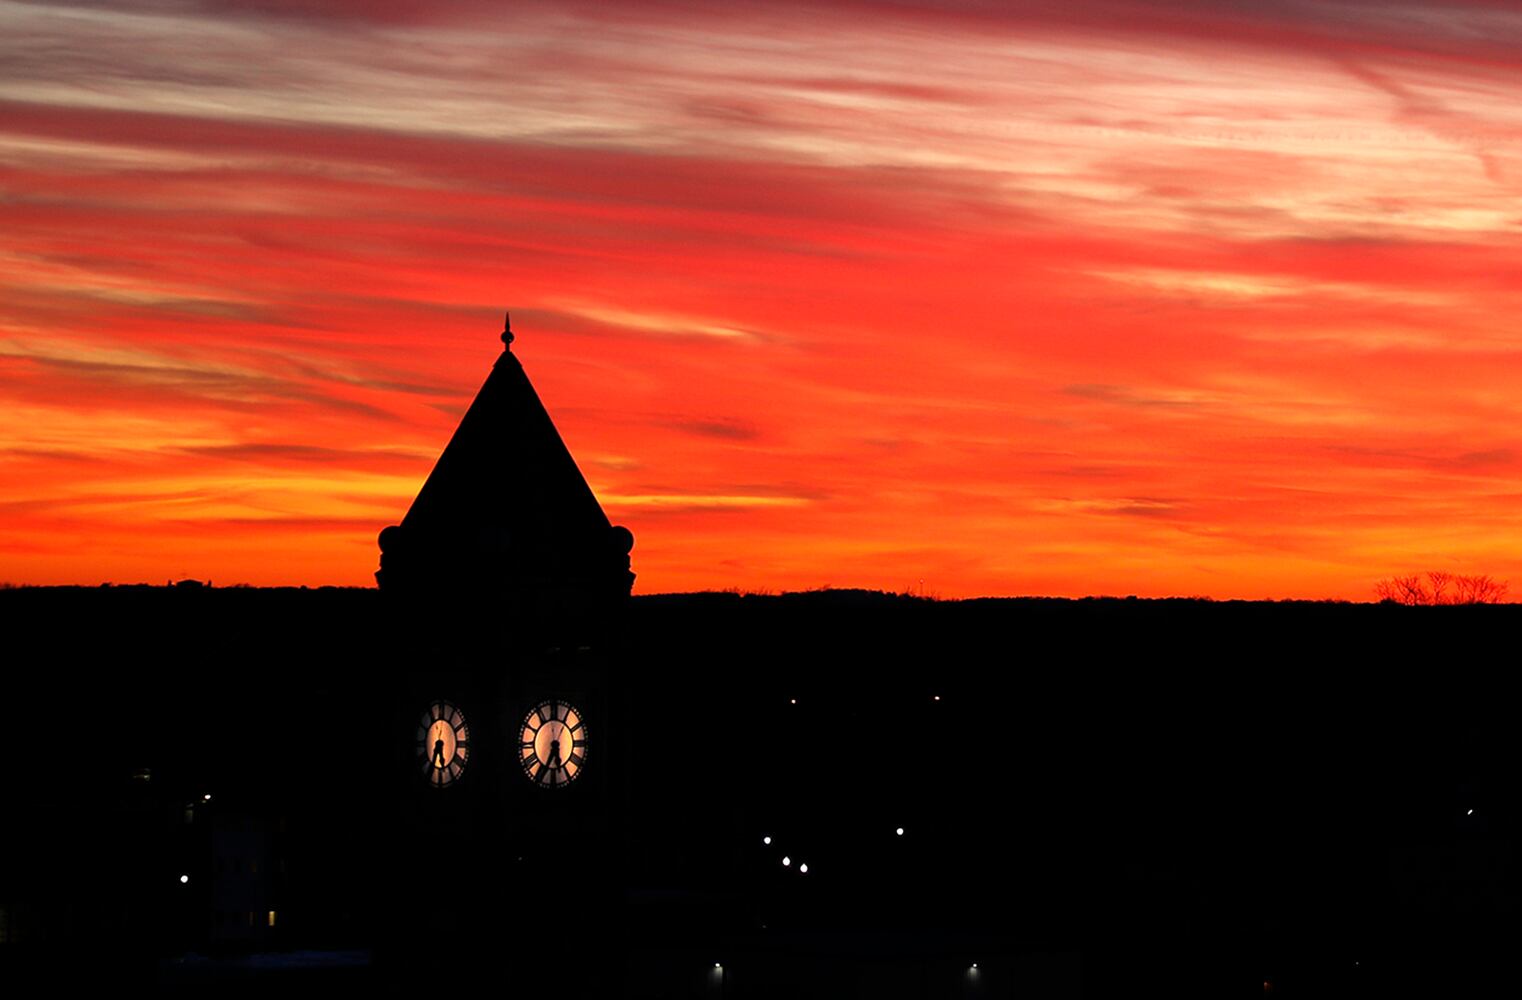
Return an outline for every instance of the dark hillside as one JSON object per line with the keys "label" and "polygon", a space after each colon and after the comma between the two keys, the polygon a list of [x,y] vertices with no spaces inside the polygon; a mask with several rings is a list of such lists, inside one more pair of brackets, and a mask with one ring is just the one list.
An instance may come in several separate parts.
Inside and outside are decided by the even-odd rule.
{"label": "dark hillside", "polygon": [[[606,868],[622,884],[630,967],[657,978],[683,955],[785,953],[815,970],[847,962],[859,982],[908,962],[922,971],[1004,954],[1022,982],[1065,983],[1100,996],[1140,976],[1204,995],[1217,977],[1264,972],[1284,995],[1346,995],[1365,985],[1453,982],[1495,971],[1517,930],[1513,761],[1521,755],[1509,705],[1510,669],[1493,655],[1522,624],[1522,610],[1510,606],[1415,609],[1378,605],[1115,600],[986,600],[951,602],[839,591],[765,597],[713,594],[637,597],[609,648],[620,691],[620,848]],[[0,888],[11,937],[34,953],[83,940],[150,973],[159,957],[183,952],[216,902],[175,881],[209,849],[175,825],[189,807],[227,838],[244,829],[277,845],[281,947],[383,949],[387,860],[395,811],[397,702],[433,674],[512,671],[513,663],[451,661],[429,637],[452,628],[511,629],[478,609],[402,618],[375,591],[121,588],[0,590],[0,618],[13,638],[4,689],[14,767],[6,781]]]}

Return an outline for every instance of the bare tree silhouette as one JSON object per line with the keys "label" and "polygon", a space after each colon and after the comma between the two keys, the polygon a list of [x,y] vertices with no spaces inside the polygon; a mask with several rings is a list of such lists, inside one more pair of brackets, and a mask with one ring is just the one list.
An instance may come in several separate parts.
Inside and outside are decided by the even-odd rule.
{"label": "bare tree silhouette", "polygon": [[1508,591],[1510,582],[1496,580],[1488,575],[1464,575],[1438,571],[1392,576],[1376,582],[1374,590],[1380,600],[1411,606],[1467,605],[1500,603]]}

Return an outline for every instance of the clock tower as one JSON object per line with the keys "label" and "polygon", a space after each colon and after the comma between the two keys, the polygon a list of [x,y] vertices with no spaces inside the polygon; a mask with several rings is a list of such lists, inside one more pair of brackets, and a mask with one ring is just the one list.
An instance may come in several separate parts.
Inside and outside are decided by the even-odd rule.
{"label": "clock tower", "polygon": [[587,624],[610,613],[629,595],[633,580],[629,557],[634,538],[628,529],[611,525],[511,349],[514,338],[508,318],[501,336],[503,351],[402,521],[380,532],[381,565],[376,577],[381,590],[415,599],[445,594],[488,596],[504,614],[540,625]]}
{"label": "clock tower", "polygon": [[610,523],[512,350],[510,322],[501,333],[503,350],[402,521],[381,531],[379,572],[397,701],[389,726],[394,792],[384,822],[395,844],[397,899],[385,915],[376,962],[404,980],[427,984],[455,974],[508,976],[558,960],[576,960],[593,995],[611,990],[615,982],[586,980],[592,967],[616,977],[619,965],[610,933],[621,883],[617,865],[625,760],[617,674],[619,621],[632,586],[632,533]]}

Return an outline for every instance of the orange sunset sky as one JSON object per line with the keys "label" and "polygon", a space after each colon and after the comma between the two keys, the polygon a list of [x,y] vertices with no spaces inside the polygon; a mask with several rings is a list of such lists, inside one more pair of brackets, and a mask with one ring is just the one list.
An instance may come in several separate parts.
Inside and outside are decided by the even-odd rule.
{"label": "orange sunset sky", "polygon": [[955,596],[1129,594],[1372,599],[1375,579],[1430,568],[1522,580],[1522,5],[1488,0],[1069,0],[1047,3],[447,3],[428,0],[0,0],[0,582],[44,584],[210,579],[222,583],[373,585],[377,530],[400,519],[497,354],[502,309],[512,308],[518,355],[611,518],[635,531],[636,592],[857,586]]}

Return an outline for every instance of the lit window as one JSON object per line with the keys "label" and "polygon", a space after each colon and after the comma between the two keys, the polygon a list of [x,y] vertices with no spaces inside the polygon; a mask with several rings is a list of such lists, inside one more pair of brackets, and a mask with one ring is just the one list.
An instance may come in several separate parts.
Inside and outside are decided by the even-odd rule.
{"label": "lit window", "polygon": [[270,910],[267,917],[268,923],[268,927],[273,928],[276,924],[276,911]]}

